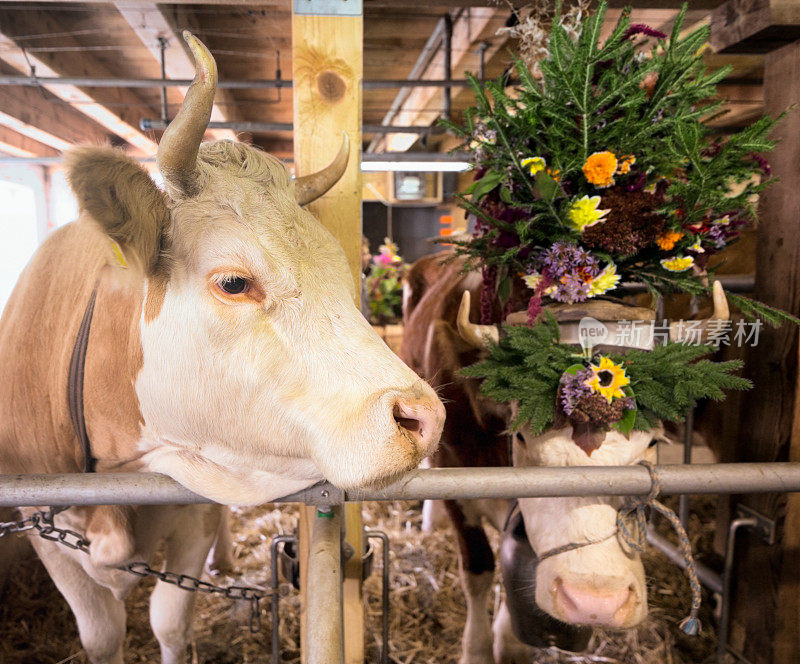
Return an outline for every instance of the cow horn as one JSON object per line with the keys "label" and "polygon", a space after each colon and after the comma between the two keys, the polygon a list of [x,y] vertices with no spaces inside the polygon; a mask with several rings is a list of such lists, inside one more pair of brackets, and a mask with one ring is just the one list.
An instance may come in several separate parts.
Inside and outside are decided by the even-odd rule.
{"label": "cow horn", "polygon": [[295,193],[298,204],[303,206],[319,198],[332,188],[345,172],[349,157],[350,145],[349,136],[343,130],[342,135],[342,143],[338,153],[332,162],[325,168],[315,173],[299,177],[294,180]]}
{"label": "cow horn", "polygon": [[192,195],[197,193],[198,179],[197,158],[200,145],[211,115],[217,78],[217,68],[214,58],[204,44],[188,31],[184,31],[183,36],[193,54],[195,62],[195,77],[176,116],[166,129],[160,142],[158,150],[158,164],[168,186],[174,187],[184,195]]}
{"label": "cow horn", "polygon": [[468,343],[477,348],[485,348],[490,340],[495,343],[499,343],[499,330],[497,326],[493,325],[482,325],[471,323],[469,319],[471,303],[471,291],[465,290],[462,295],[457,318],[457,325],[460,336]]}
{"label": "cow horn", "polygon": [[[724,322],[731,319],[727,298],[720,282],[716,280],[713,285],[712,295],[713,303],[713,313],[711,317],[700,322],[699,328],[693,330],[687,329],[683,326],[678,327],[674,324],[670,324],[670,340],[678,342],[706,343],[714,341],[716,336],[725,333],[722,325],[712,323],[716,321]],[[695,330],[700,332],[699,339],[690,338]]]}

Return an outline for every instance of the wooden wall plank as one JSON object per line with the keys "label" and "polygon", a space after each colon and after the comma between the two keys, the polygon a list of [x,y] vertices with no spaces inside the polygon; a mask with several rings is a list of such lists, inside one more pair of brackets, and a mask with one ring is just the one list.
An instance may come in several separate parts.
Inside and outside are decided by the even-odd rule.
{"label": "wooden wall plank", "polygon": [[[731,633],[731,641],[754,664],[789,664],[797,661],[797,646],[791,651],[786,645],[798,644],[797,616],[800,611],[800,594],[797,590],[798,559],[794,541],[800,517],[795,499],[787,506],[786,494],[739,496],[741,502],[778,521],[779,533],[786,537],[781,545],[767,547],[753,534],[742,532],[737,554]],[[742,410],[735,459],[739,461],[800,461],[800,446],[797,441],[795,408],[798,374],[797,329],[789,324],[777,329],[762,328],[757,347],[747,347],[746,374],[756,386],[746,397],[748,407]],[[796,315],[800,314],[800,238],[797,215],[800,204],[800,175],[797,158],[800,153],[800,113],[789,112],[773,134],[780,144],[768,157],[777,180],[760,198],[755,298]],[[766,112],[774,117],[790,106],[800,103],[800,41],[766,55],[764,90]],[[779,646],[774,640],[780,624],[783,642]]]}

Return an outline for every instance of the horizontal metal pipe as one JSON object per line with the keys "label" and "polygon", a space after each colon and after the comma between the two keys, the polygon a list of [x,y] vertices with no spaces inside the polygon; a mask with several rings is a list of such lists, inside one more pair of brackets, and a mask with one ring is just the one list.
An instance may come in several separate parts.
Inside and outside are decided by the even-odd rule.
{"label": "horizontal metal pipe", "polygon": [[[686,569],[686,562],[680,550],[665,538],[660,535],[651,528],[648,528],[646,536],[648,543],[660,551],[671,561],[677,565],[682,569]],[[701,563],[696,561],[694,563],[698,578],[701,584],[715,593],[722,594],[723,586],[722,576],[712,570]]]}
{"label": "horizontal metal pipe", "polygon": [[[345,492],[347,500],[392,500],[580,496],[643,495],[649,492],[651,484],[649,473],[642,465],[612,467],[594,466],[588,467],[464,468],[415,470],[383,489],[359,489]],[[800,492],[800,463],[731,463],[724,464],[662,465],[657,470],[662,494],[690,494]]]}
{"label": "horizontal metal pipe", "polygon": [[[220,122],[212,121],[207,124],[207,129],[229,129],[236,131],[257,133],[262,132],[293,131],[294,127],[292,123],[238,121],[240,122]],[[439,127],[423,126],[391,126],[364,124],[361,131],[366,134],[409,133],[423,134],[444,133],[444,129]],[[169,122],[144,118],[140,122],[140,128],[145,131],[150,130],[165,130]]]}
{"label": "horizontal metal pipe", "polygon": [[[126,78],[73,77],[34,77],[19,75],[1,75],[0,86],[68,86],[106,88],[142,88],[187,87],[192,83],[192,79]],[[413,88],[422,87],[434,88],[451,87],[467,87],[469,83],[468,79],[437,80],[420,79],[411,81],[406,79],[374,79],[362,81],[362,89],[393,89],[405,87]],[[293,87],[293,81],[282,79],[246,79],[242,80],[218,80],[216,87],[222,89],[268,89]]]}
{"label": "horizontal metal pipe", "polygon": [[[349,490],[344,494],[347,501],[543,497],[578,496],[644,495],[650,491],[650,477],[646,467],[633,466],[546,467],[517,468],[505,467],[427,469],[412,471],[387,487]],[[0,506],[47,505],[141,504],[197,503],[210,501],[193,493],[167,476],[148,473],[100,473],[94,474],[31,475],[0,475]],[[735,493],[800,492],[800,462],[752,463],[665,465],[656,467],[662,494],[710,494]],[[319,502],[319,495],[335,495],[340,491],[332,485],[317,485],[272,502]]]}

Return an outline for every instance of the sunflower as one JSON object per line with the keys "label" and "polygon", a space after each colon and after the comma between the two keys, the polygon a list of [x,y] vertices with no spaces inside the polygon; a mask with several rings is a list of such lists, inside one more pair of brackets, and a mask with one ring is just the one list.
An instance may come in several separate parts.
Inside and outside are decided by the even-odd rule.
{"label": "sunflower", "polygon": [[593,391],[605,397],[609,404],[615,398],[622,398],[625,396],[622,388],[628,385],[630,381],[626,374],[624,369],[621,364],[616,364],[607,357],[601,357],[599,366],[590,365],[593,375],[586,383]]}

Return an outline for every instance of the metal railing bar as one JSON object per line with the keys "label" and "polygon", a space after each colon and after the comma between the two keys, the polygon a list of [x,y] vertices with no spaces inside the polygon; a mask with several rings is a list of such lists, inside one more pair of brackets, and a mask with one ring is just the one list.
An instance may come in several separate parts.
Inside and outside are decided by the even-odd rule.
{"label": "metal railing bar", "polygon": [[[332,505],[342,501],[370,501],[583,496],[646,495],[650,488],[650,477],[646,467],[636,465],[629,466],[439,468],[412,471],[386,487],[342,491],[331,484],[321,483],[271,502],[302,502],[318,505]],[[181,504],[211,502],[182,486],[167,476],[150,473],[97,473],[99,474],[0,475],[0,506],[81,505],[114,504]],[[775,463],[746,463],[663,465],[656,467],[663,495],[689,494],[800,492],[800,462],[779,462]]]}

